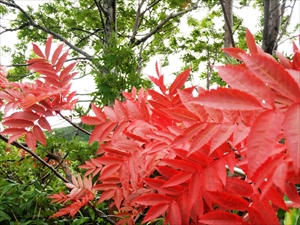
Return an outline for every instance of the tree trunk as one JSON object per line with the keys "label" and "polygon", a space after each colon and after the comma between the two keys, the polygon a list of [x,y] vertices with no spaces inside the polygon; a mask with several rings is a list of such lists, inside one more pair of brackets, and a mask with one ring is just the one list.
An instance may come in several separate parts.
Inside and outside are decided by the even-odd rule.
{"label": "tree trunk", "polygon": [[105,37],[104,38],[105,42],[104,45],[109,46],[111,42],[112,43],[114,42],[116,31],[117,33],[116,14],[116,0],[103,0],[103,7],[105,15],[104,28]]}
{"label": "tree trunk", "polygon": [[226,48],[233,47],[232,26],[233,28],[233,0],[226,0],[224,1],[224,5],[225,13],[224,11],[225,23],[225,30],[224,43],[224,47]]}
{"label": "tree trunk", "polygon": [[277,40],[280,28],[282,15],[281,12],[281,5],[280,0],[271,0],[273,1],[268,0],[264,0],[264,25],[263,40],[262,47],[265,52],[271,54],[277,49]]}

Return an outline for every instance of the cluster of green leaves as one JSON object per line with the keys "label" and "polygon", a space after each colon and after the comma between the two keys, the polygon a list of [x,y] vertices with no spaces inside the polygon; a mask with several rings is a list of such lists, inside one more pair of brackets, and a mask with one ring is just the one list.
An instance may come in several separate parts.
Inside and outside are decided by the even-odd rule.
{"label": "cluster of green leaves", "polygon": [[[92,210],[80,212],[75,218],[49,219],[50,216],[61,208],[57,205],[52,205],[47,197],[54,192],[59,192],[65,190],[62,181],[50,173],[48,169],[21,150],[0,140],[0,224],[7,225],[23,224],[42,225],[50,224],[70,225],[76,225],[92,223],[97,218]],[[93,155],[94,155],[98,147],[96,143],[88,147],[85,136],[79,133],[78,138],[73,136],[76,130],[67,128],[55,129],[53,134],[47,136],[48,147],[39,145],[36,150],[37,154],[47,160],[47,153],[52,151],[54,152],[58,150],[67,156],[68,164],[73,172],[78,172],[78,166],[82,164]],[[48,160],[53,166],[57,166],[57,162]],[[104,209],[107,205],[102,203],[99,208]]]}

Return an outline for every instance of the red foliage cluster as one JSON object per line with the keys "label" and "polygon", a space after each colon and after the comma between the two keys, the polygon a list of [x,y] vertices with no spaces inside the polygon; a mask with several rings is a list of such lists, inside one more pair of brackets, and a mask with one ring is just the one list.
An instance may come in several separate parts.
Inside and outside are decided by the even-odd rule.
{"label": "red foliage cluster", "polygon": [[4,105],[4,113],[5,117],[2,122],[7,128],[0,132],[0,134],[10,135],[9,142],[10,143],[25,135],[25,139],[28,146],[34,150],[38,141],[46,146],[46,139],[42,129],[52,131],[46,117],[55,115],[55,112],[67,109],[72,109],[77,101],[74,97],[76,93],[69,93],[71,85],[70,82],[77,73],[70,73],[76,63],[73,63],[64,68],[68,52],[62,54],[63,44],[57,47],[50,59],[50,54],[52,42],[52,36],[47,41],[45,47],[45,55],[37,45],[33,44],[33,51],[39,58],[32,59],[27,61],[29,70],[40,74],[40,77],[33,83],[25,82],[21,83],[13,82],[9,82],[6,77],[8,73],[1,69],[0,72],[0,107]]}
{"label": "red foliage cluster", "polygon": [[[257,46],[251,33],[247,29],[246,38],[250,53],[237,48],[225,49],[225,52],[241,61],[240,65],[217,66],[218,73],[230,87],[207,91],[197,87],[183,88],[191,70],[183,71],[167,89],[164,83],[164,77],[156,64],[157,77],[150,77],[154,84],[158,86],[161,91],[132,89],[131,93],[125,92],[126,102],[115,101],[114,107],[104,107],[103,111],[93,104],[92,108],[95,116],[82,116],[83,123],[95,126],[90,138],[90,143],[96,141],[100,147],[95,158],[80,167],[87,170],[83,179],[78,175],[78,182],[73,177],[73,184],[65,184],[72,189],[70,194],[56,194],[50,197],[55,202],[72,202],[53,216],[73,215],[91,200],[96,199],[98,204],[107,200],[113,203],[109,206],[118,211],[117,215],[120,219],[117,224],[133,224],[144,214],[143,224],[162,216],[167,224],[279,224],[276,213],[279,208],[286,210],[290,207],[300,207],[300,200],[294,184],[300,184],[300,156],[299,152],[300,140],[300,75],[300,51],[294,44],[294,54],[292,62],[278,53],[279,63],[271,56],[265,53]],[[43,83],[43,88],[53,88],[64,97],[58,86],[68,72],[61,72],[58,79],[54,79],[49,72],[48,80]],[[23,97],[20,104],[26,105],[26,110],[36,103]],[[232,176],[236,168],[243,169],[245,176]],[[39,103],[49,110],[57,100],[53,98],[46,106]],[[290,199],[291,205],[287,206],[283,198],[285,194]],[[34,98],[39,100],[40,94],[33,91]],[[91,181],[94,176],[98,177],[96,183]],[[50,78],[60,82],[52,82]]]}

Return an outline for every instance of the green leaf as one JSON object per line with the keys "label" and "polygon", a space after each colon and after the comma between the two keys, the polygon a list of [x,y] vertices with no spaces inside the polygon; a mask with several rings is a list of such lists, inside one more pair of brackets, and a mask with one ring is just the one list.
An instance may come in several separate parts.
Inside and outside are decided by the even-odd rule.
{"label": "green leaf", "polygon": [[292,208],[294,209],[290,209],[290,212],[286,212],[285,214],[284,221],[284,225],[295,225],[299,224],[300,220],[300,209],[296,208]]}

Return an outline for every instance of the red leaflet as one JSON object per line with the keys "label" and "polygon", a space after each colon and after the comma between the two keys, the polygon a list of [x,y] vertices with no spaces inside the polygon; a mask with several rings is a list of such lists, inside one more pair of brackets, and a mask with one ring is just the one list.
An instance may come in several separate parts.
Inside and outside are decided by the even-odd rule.
{"label": "red leaflet", "polygon": [[84,116],[81,117],[81,122],[85,124],[92,125],[99,125],[104,122],[102,121],[97,117],[84,115]]}
{"label": "red leaflet", "polygon": [[60,71],[64,64],[68,55],[68,51],[67,51],[63,54],[62,55],[58,60],[56,64],[55,71],[56,69],[56,72]]}
{"label": "red leaflet", "polygon": [[164,187],[169,187],[179,185],[185,182],[191,178],[193,174],[189,172],[183,172],[179,173],[174,176],[167,181],[163,186]]}
{"label": "red leaflet", "polygon": [[288,149],[288,151],[292,159],[295,172],[299,171],[300,169],[300,156],[299,152],[300,140],[300,128],[299,130],[300,124],[300,105],[299,103],[295,103],[290,106],[286,112],[284,120],[284,125],[283,125],[286,138],[286,142]]}
{"label": "red leaflet", "polygon": [[165,96],[153,90],[148,90],[149,95],[151,96],[153,100],[156,100],[154,101],[161,105],[161,107],[165,108],[170,107],[172,107],[172,104],[170,100]]}
{"label": "red leaflet", "polygon": [[45,47],[45,51],[46,59],[49,59],[50,52],[52,43],[53,36],[52,35],[47,39]]}
{"label": "red leaflet", "polygon": [[247,53],[243,50],[238,48],[223,48],[222,50],[226,53],[235,58],[241,61],[242,61],[242,57],[241,59],[240,54],[245,53]]}
{"label": "red leaflet", "polygon": [[[200,219],[199,222],[206,224],[213,225],[242,225],[242,220],[238,215],[227,212],[221,211],[215,211],[204,214]],[[257,224],[259,224],[258,222]]]}
{"label": "red leaflet", "polygon": [[176,201],[173,200],[169,205],[169,207],[166,218],[165,217],[165,222],[171,224],[182,224],[182,221],[180,209]]}
{"label": "red leaflet", "polygon": [[55,65],[60,54],[61,54],[64,44],[62,44],[58,46],[54,52],[52,56],[52,57],[51,61],[53,65]]}
{"label": "red leaflet", "polygon": [[239,178],[235,177],[227,177],[226,182],[226,192],[230,194],[239,196],[244,197],[251,197],[253,193],[253,189],[251,185],[245,181]]}
{"label": "red leaflet", "polygon": [[41,117],[38,121],[38,125],[39,124],[41,128],[48,130],[49,132],[53,132],[52,131],[51,127],[49,123],[45,117]]}
{"label": "red leaflet", "polygon": [[152,206],[156,205],[160,203],[170,203],[172,200],[172,198],[165,195],[159,194],[146,194],[142,196],[141,196],[134,200],[135,203],[147,206]]}
{"label": "red leaflet", "polygon": [[178,108],[176,109],[167,109],[166,112],[172,116],[175,120],[186,121],[190,122],[195,121],[193,122],[199,121],[199,117],[193,113],[188,110],[187,110],[183,108]]}
{"label": "red leaflet", "polygon": [[109,119],[113,122],[118,122],[119,119],[115,111],[110,107],[106,107],[108,106],[104,107],[104,113],[108,119]]}
{"label": "red leaflet", "polygon": [[254,55],[250,56],[245,54],[241,55],[244,62],[251,72],[262,81],[270,87],[282,95],[294,101],[299,101],[299,93],[300,91],[298,86],[294,80],[290,75],[284,68],[284,67],[279,64],[274,60],[270,58],[263,55]]}
{"label": "red leaflet", "polygon": [[18,128],[24,128],[33,126],[35,124],[32,121],[23,119],[9,119],[2,122],[2,124],[6,126]]}
{"label": "red leaflet", "polygon": [[255,54],[259,52],[258,51],[256,43],[254,37],[251,32],[250,32],[248,28],[246,28],[246,39],[247,45],[251,54]]}
{"label": "red leaflet", "polygon": [[214,123],[210,123],[204,128],[206,129],[201,130],[194,138],[191,145],[188,156],[189,155],[196,151],[199,151],[202,146],[203,146],[210,141],[212,137],[216,134],[219,128],[219,124]]}
{"label": "red leaflet", "polygon": [[243,211],[247,209],[249,204],[247,201],[240,197],[222,192],[216,191],[208,191],[208,192],[213,200],[215,202],[220,206],[228,210],[236,210]]}
{"label": "red leaflet", "polygon": [[102,122],[106,122],[106,116],[103,112],[102,109],[101,109],[98,107],[93,103],[91,104],[92,108],[92,109],[98,119]]}
{"label": "red leaflet", "polygon": [[160,203],[156,205],[155,205],[150,208],[142,222],[143,224],[147,222],[151,221],[157,218],[165,213],[169,207],[169,204],[167,203]]}
{"label": "red leaflet", "polygon": [[190,73],[191,69],[188,69],[184,71],[179,75],[178,75],[171,85],[169,89],[169,94],[172,95],[176,94],[178,88],[179,90],[184,84],[188,78],[188,77]]}
{"label": "red leaflet", "polygon": [[36,147],[36,140],[35,135],[31,132],[27,132],[25,136],[25,142],[27,143],[28,147],[32,149],[34,151]]}
{"label": "red leaflet", "polygon": [[72,63],[62,70],[59,77],[61,81],[68,75],[69,75],[70,71],[74,68],[77,62],[74,62]]}
{"label": "red leaflet", "polygon": [[33,134],[34,134],[36,138],[41,144],[46,145],[46,140],[45,136],[43,132],[39,126],[35,125],[33,128]]}
{"label": "red leaflet", "polygon": [[244,123],[239,123],[235,131],[234,130],[233,139],[233,146],[235,146],[245,139],[248,135],[250,131],[250,127],[245,126]]}
{"label": "red leaflet", "polygon": [[276,55],[278,56],[280,63],[285,69],[291,69],[292,67],[291,62],[281,53],[277,51],[276,50]]}
{"label": "red leaflet", "polygon": [[120,102],[116,100],[115,99],[114,110],[120,120],[125,121],[129,120],[128,119],[128,113],[123,104]]}
{"label": "red leaflet", "polygon": [[18,112],[14,113],[9,117],[7,118],[20,119],[24,119],[34,121],[40,118],[40,116],[36,113],[29,111],[26,111],[22,112]]}
{"label": "red leaflet", "polygon": [[190,102],[201,104],[210,107],[218,109],[237,110],[257,110],[262,109],[262,107],[259,101],[251,95],[245,92],[239,90],[224,88],[219,88],[216,90],[212,90],[208,92],[208,91],[201,94],[193,100]]}
{"label": "red leaflet", "polygon": [[232,88],[247,92],[253,96],[260,102],[263,107],[270,108],[270,109],[275,107],[274,103],[275,97],[274,95],[268,87],[259,79],[251,73],[248,69],[239,67],[240,66],[225,65],[227,66],[220,66],[216,67],[220,76],[221,76],[224,81]]}
{"label": "red leaflet", "polygon": [[231,135],[236,129],[236,124],[229,124],[223,123],[225,124],[221,124],[218,130],[215,134],[213,138],[212,139],[210,151],[209,155],[210,154],[217,148],[227,141],[228,139]]}
{"label": "red leaflet", "polygon": [[270,110],[271,111],[266,111],[261,114],[255,121],[250,131],[248,140],[247,145],[247,153],[249,173],[251,175],[257,170],[262,163],[266,161],[268,157],[272,155],[275,147],[276,141],[276,137],[280,134],[281,130],[281,125],[283,121],[283,117],[282,113],[278,111],[274,111]]}
{"label": "red leaflet", "polygon": [[114,128],[116,125],[116,123],[112,122],[109,121],[109,122],[98,125],[96,127],[92,132],[91,136],[90,137],[89,144],[95,141],[98,141],[100,143],[104,141]]}
{"label": "red leaflet", "polygon": [[195,165],[189,162],[183,160],[175,159],[163,159],[160,164],[163,165],[168,165],[172,167],[177,169],[181,169],[183,171],[190,172],[194,172],[196,169]]}
{"label": "red leaflet", "polygon": [[33,50],[35,54],[42,58],[45,58],[44,54],[42,52],[38,46],[36,44],[32,43],[33,47]]}

